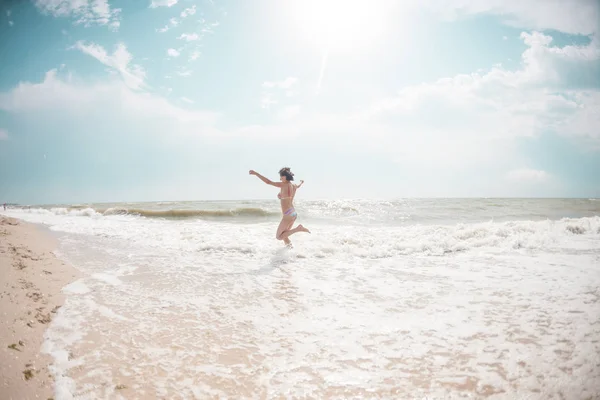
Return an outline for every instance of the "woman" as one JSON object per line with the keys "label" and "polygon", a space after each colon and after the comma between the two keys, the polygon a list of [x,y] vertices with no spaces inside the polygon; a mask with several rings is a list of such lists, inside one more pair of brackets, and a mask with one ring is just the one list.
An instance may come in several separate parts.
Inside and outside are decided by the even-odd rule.
{"label": "woman", "polygon": [[267,184],[280,188],[280,192],[277,197],[280,199],[283,216],[276,233],[276,240],[283,240],[286,245],[291,247],[291,242],[288,237],[297,232],[306,232],[310,233],[311,232],[300,224],[295,228],[291,229],[297,217],[297,214],[293,205],[293,201],[297,189],[303,185],[304,181],[300,181],[300,185],[296,185],[292,183],[294,175],[288,167],[280,169],[279,173],[280,177],[280,182],[274,182],[258,173],[253,170],[248,171],[250,175],[255,175],[260,179]]}

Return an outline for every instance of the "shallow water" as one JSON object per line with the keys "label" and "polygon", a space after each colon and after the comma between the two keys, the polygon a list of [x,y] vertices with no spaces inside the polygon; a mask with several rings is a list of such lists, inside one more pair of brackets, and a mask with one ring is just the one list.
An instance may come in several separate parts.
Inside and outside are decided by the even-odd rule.
{"label": "shallow water", "polygon": [[[266,213],[252,216],[162,218],[120,213],[101,214],[92,209],[59,207],[49,209],[11,210],[7,214],[49,226],[60,237],[59,255],[82,270],[86,276],[65,288],[67,300],[48,330],[45,350],[55,355],[56,399],[137,398],[408,398],[579,399],[600,397],[600,220],[597,202],[587,200],[486,200],[436,200],[397,202],[390,205],[373,201],[345,201],[354,211],[336,210],[337,201],[299,204],[300,218],[314,233],[293,235],[294,249],[286,251],[274,238],[276,216],[270,216],[274,201],[213,205],[213,210],[260,208]],[[190,209],[207,209],[206,204],[195,203]],[[156,209],[169,209],[171,205],[156,205]]]}

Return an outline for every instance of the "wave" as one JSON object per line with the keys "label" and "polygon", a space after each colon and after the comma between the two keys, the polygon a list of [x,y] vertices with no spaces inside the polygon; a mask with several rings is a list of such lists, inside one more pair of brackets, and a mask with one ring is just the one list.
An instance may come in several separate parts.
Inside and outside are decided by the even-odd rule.
{"label": "wave", "polygon": [[49,213],[57,215],[86,216],[91,217],[101,215],[94,208],[82,206],[78,206],[69,208],[59,207],[55,207],[48,209],[29,209],[28,212],[33,213],[38,213],[40,214]]}
{"label": "wave", "polygon": [[353,257],[377,259],[410,255],[443,256],[458,253],[484,250],[489,252],[536,251],[564,252],[599,251],[597,235],[600,235],[600,216],[575,219],[564,218],[560,220],[492,222],[469,224],[443,225],[433,225],[427,226],[415,225],[399,229],[389,230],[363,231],[358,235],[342,231],[336,232],[329,238],[330,244],[320,246],[313,251],[316,257],[324,258],[340,252],[347,252]]}
{"label": "wave", "polygon": [[[569,254],[600,253],[600,216],[593,217],[550,219],[536,221],[528,220],[497,222],[492,221],[472,223],[444,224],[414,224],[402,226],[364,225],[351,226],[325,223],[311,225],[314,235],[306,236],[300,255],[305,258],[365,258],[372,259],[402,257],[410,255],[443,256],[460,253],[479,252],[483,254],[507,254],[526,251]],[[113,208],[105,210],[55,208],[51,209],[26,209],[11,215],[31,222],[51,225],[52,230],[114,238],[159,247],[174,248],[180,251],[196,251],[206,253],[242,253],[253,254],[257,243],[260,249],[264,243],[271,243],[274,224],[247,224],[242,229],[236,224],[225,224],[216,231],[213,223],[199,224],[188,230],[185,225],[159,222],[171,218],[230,218],[237,215],[266,216],[276,213],[259,208],[235,208],[231,210],[156,210]],[[113,217],[109,215],[133,215],[128,218]],[[242,223],[238,218],[230,221]],[[144,213],[149,216],[140,217]]]}
{"label": "wave", "polygon": [[190,218],[216,218],[241,217],[266,217],[279,215],[280,213],[265,210],[261,208],[237,208],[226,210],[178,209],[156,210],[137,208],[124,208],[120,207],[104,208],[95,208],[78,206],[68,207],[69,208],[57,207],[48,209],[40,208],[29,208],[23,210],[29,213],[77,216],[97,217],[101,216],[124,215],[131,215],[149,218],[183,219]]}
{"label": "wave", "polygon": [[136,215],[151,218],[191,218],[206,217],[210,218],[229,217],[265,217],[279,214],[267,211],[260,208],[238,208],[227,210],[205,210],[197,209],[183,210],[179,209],[159,210],[152,210],[132,208],[133,209],[115,208],[110,208],[102,212],[103,215],[121,215],[125,214],[130,215]]}

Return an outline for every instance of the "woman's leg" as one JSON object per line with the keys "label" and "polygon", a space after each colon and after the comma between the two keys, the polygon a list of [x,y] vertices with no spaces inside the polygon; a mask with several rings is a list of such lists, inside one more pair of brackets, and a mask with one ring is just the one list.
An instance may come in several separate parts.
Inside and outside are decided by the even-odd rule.
{"label": "woman's leg", "polygon": [[310,232],[307,228],[303,227],[304,226],[300,224],[295,228],[286,230],[281,234],[281,238],[285,241],[287,239],[293,234],[299,232],[305,232],[310,233]]}
{"label": "woman's leg", "polygon": [[290,242],[288,238],[287,240],[287,236],[283,236],[285,232],[290,230],[296,218],[284,215],[278,227],[276,235],[276,239],[279,240],[283,240],[286,245],[290,244]]}

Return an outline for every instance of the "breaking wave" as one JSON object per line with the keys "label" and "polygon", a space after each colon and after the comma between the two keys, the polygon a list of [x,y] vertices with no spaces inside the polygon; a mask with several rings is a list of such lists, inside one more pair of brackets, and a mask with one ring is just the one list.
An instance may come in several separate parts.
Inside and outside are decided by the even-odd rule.
{"label": "breaking wave", "polygon": [[267,211],[260,208],[239,208],[228,210],[199,210],[201,209],[183,210],[172,209],[170,210],[156,210],[136,209],[110,208],[102,212],[105,215],[120,215],[124,214],[135,215],[151,218],[185,218],[208,217],[214,218],[225,217],[264,217],[279,214]]}
{"label": "breaking wave", "polygon": [[48,209],[40,208],[22,209],[29,213],[80,216],[94,217],[116,215],[131,215],[149,218],[163,218],[174,219],[197,218],[213,218],[244,217],[264,217],[281,215],[278,213],[258,208],[237,208],[226,210],[181,209],[154,210],[138,208],[123,208],[119,207],[107,208],[84,208],[79,206],[64,208],[52,208]]}

